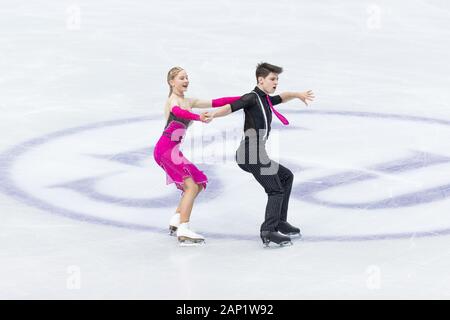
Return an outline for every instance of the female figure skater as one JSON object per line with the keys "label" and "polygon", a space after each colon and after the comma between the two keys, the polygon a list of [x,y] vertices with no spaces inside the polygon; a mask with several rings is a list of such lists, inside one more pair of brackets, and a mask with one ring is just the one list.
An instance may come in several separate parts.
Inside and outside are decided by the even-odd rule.
{"label": "female figure skater", "polygon": [[228,97],[211,100],[203,100],[186,98],[184,94],[187,91],[189,83],[188,76],[185,70],[180,67],[174,67],[168,72],[167,81],[170,88],[169,96],[165,105],[165,116],[167,120],[163,133],[156,145],[154,151],[154,158],[158,165],[166,172],[167,178],[167,184],[171,183],[175,183],[176,187],[182,191],[182,195],[174,216],[170,219],[169,226],[170,235],[176,235],[180,245],[194,245],[203,244],[205,240],[203,236],[195,232],[189,228],[189,221],[194,202],[199,193],[206,188],[208,180],[205,174],[192,163],[186,159],[179,149],[180,143],[192,121],[201,121],[208,124],[212,119],[206,117],[205,113],[197,114],[191,112],[191,108],[207,108],[223,106],[239,99],[241,97]]}

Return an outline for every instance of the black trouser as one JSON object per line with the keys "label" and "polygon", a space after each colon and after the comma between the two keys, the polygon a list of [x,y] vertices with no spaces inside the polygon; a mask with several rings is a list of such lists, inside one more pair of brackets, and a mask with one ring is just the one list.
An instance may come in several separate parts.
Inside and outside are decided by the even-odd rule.
{"label": "black trouser", "polygon": [[294,175],[290,170],[269,158],[266,151],[265,145],[265,141],[258,139],[254,140],[246,138],[241,143],[236,153],[236,161],[241,169],[252,174],[258,182],[264,189],[268,196],[268,201],[266,207],[265,220],[261,226],[261,231],[276,231],[280,221],[287,221],[288,205],[293,182]]}

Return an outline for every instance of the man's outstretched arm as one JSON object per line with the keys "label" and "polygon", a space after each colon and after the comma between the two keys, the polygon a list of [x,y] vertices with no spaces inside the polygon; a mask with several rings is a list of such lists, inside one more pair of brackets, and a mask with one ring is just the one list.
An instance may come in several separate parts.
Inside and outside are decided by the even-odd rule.
{"label": "man's outstretched arm", "polygon": [[293,99],[297,98],[304,102],[306,106],[307,104],[308,106],[308,101],[313,101],[315,97],[313,91],[312,93],[312,89],[304,92],[284,92],[279,95],[282,99],[282,103],[285,103]]}
{"label": "man's outstretched arm", "polygon": [[225,116],[231,113],[232,112],[230,103],[220,108],[218,108],[214,111],[205,113],[206,118],[217,118]]}

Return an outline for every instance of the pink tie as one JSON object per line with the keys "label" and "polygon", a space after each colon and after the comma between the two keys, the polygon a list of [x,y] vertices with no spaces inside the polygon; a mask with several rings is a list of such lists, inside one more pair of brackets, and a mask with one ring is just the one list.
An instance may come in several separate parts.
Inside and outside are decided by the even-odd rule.
{"label": "pink tie", "polygon": [[284,125],[288,125],[289,123],[289,122],[282,114],[275,110],[275,108],[273,106],[269,97],[269,95],[266,95],[266,98],[272,111]]}

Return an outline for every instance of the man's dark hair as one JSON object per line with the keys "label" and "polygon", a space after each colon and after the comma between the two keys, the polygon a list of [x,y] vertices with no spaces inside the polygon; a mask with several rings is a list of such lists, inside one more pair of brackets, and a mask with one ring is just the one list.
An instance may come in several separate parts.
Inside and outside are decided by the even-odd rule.
{"label": "man's dark hair", "polygon": [[262,77],[265,78],[272,72],[278,74],[282,73],[284,68],[277,66],[264,62],[257,64],[256,73],[256,78],[258,81],[258,77]]}

